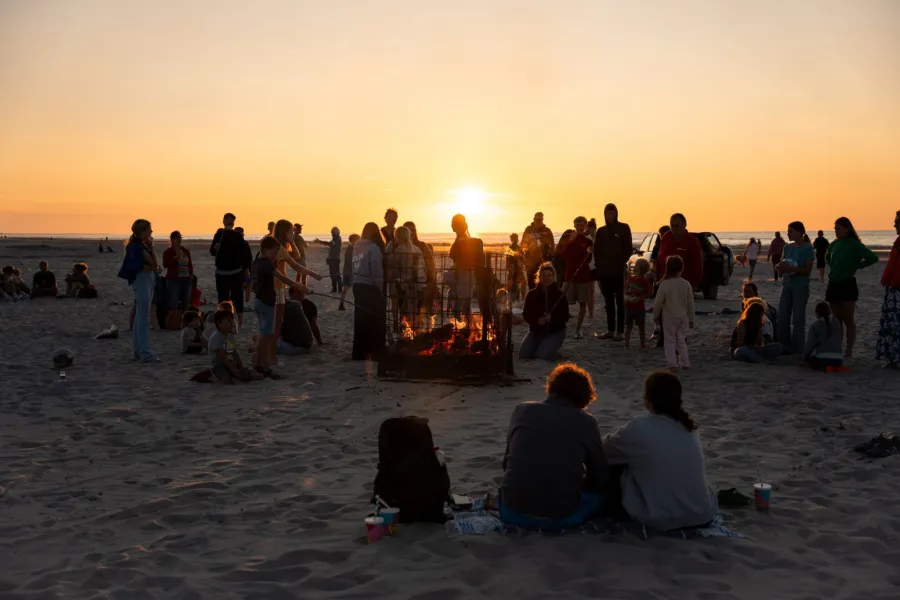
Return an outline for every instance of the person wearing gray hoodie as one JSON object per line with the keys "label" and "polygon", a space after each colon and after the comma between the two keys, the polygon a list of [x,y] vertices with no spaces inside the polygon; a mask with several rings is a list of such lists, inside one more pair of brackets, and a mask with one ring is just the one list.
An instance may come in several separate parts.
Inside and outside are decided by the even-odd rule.
{"label": "person wearing gray hoodie", "polygon": [[383,258],[381,247],[384,242],[377,224],[370,222],[365,225],[360,239],[354,247],[353,256],[353,288],[355,308],[354,315],[354,333],[352,351],[352,360],[378,359],[384,347],[385,341],[385,306],[383,292],[384,281]]}

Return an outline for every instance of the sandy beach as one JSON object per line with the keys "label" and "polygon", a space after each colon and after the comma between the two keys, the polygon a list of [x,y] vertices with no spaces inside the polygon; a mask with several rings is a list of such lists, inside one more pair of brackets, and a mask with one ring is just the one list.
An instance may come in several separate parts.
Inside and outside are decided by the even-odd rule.
{"label": "sandy beach", "polygon": [[[116,254],[97,254],[96,241],[0,240],[0,263],[18,266],[29,283],[39,260],[47,260],[60,280],[76,260],[85,260],[101,297],[96,300],[46,300],[0,304],[0,599],[51,598],[183,599],[394,598],[441,600],[480,598],[751,599],[894,599],[900,596],[900,495],[900,456],[867,462],[851,451],[854,445],[900,426],[900,373],[881,370],[873,358],[883,292],[878,283],[885,262],[860,272],[859,335],[852,371],[837,376],[814,373],[787,359],[779,366],[757,366],[729,361],[725,346],[736,316],[701,316],[689,340],[694,370],[683,375],[687,408],[699,422],[712,485],[749,493],[759,468],[774,487],[772,512],[726,511],[728,525],[747,539],[641,540],[632,535],[486,535],[450,539],[441,525],[402,525],[398,537],[367,546],[362,538],[377,458],[377,428],[385,417],[414,414],[429,418],[436,442],[446,454],[454,492],[477,495],[497,486],[509,417],[516,402],[541,399],[547,363],[515,361],[516,376],[529,380],[512,386],[468,387],[378,381],[373,366],[349,361],[353,311],[337,312],[337,300],[318,297],[320,327],[328,344],[305,356],[282,358],[284,380],[221,388],[187,381],[208,363],[206,356],[181,356],[176,332],[152,332],[152,348],[164,361],[157,365],[132,364],[128,328],[132,291],[115,275],[122,257],[121,242],[112,243]],[[641,385],[647,373],[666,364],[661,350],[625,350],[622,344],[569,338],[562,354],[591,371],[600,394],[591,410],[606,433],[641,412]],[[739,284],[748,271],[739,267],[716,301],[697,300],[699,309],[739,308]],[[212,258],[200,243],[191,245],[203,295],[214,302]],[[50,356],[60,346],[76,353],[65,390],[60,393]],[[250,313],[239,338],[245,359],[257,321]],[[777,303],[780,285],[767,280],[759,286],[764,299]],[[325,249],[311,249],[310,266],[326,274]],[[93,336],[114,323],[121,330],[118,340],[95,340]],[[600,293],[591,331],[606,328]],[[809,311],[824,296],[825,286],[814,278]],[[770,265],[761,262],[756,274],[771,276]],[[330,294],[327,279],[312,288]]]}

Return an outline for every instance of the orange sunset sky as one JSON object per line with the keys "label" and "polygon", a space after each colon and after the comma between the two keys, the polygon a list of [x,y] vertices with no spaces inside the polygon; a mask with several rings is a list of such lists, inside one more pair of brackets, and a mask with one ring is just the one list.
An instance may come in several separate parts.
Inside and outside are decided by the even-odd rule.
{"label": "orange sunset sky", "polygon": [[0,0],[0,231],[7,233],[125,233],[137,216],[152,220],[156,231],[213,232],[228,209],[250,233],[262,232],[270,219],[301,221],[308,232],[359,231],[366,220],[380,221],[386,207],[395,206],[422,231],[447,231],[451,214],[464,208],[475,231],[521,231],[535,210],[543,210],[549,226],[562,231],[578,213],[602,218],[602,204],[613,200],[636,232],[655,229],[675,210],[686,213],[692,228],[725,231],[783,228],[790,219],[825,228],[839,215],[851,216],[859,229],[889,229],[900,203],[900,2],[889,0],[540,0],[283,0]]}

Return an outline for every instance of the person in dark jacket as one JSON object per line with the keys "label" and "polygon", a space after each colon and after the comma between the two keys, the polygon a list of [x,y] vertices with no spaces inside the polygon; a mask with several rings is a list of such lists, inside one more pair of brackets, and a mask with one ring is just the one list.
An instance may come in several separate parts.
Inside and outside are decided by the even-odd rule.
{"label": "person in dark jacket", "polygon": [[169,297],[168,301],[170,309],[179,309],[184,310],[189,307],[194,273],[191,253],[182,243],[182,234],[178,231],[173,231],[170,236],[170,247],[165,250],[162,255],[163,267],[166,271],[164,277],[166,281],[166,287]]}
{"label": "person in dark jacket", "polygon": [[624,339],[625,321],[624,290],[626,265],[633,252],[632,235],[629,225],[618,221],[618,211],[615,204],[610,203],[604,208],[605,225],[598,229],[594,245],[594,258],[600,289],[604,299],[607,318],[607,332],[598,338],[620,341]]}
{"label": "person in dark jacket", "polygon": [[253,259],[252,254],[242,235],[235,230],[234,226],[236,218],[232,213],[226,213],[223,218],[223,227],[217,231],[210,246],[210,254],[215,257],[215,277],[218,302],[231,301],[234,305],[239,328],[243,326],[244,294],[244,284],[249,275]]}
{"label": "person in dark jacket", "polygon": [[553,259],[555,252],[555,242],[552,232],[544,223],[544,216],[542,212],[537,212],[534,216],[533,223],[526,227],[521,237],[521,244],[525,256],[526,276],[529,282],[529,287],[534,287],[538,277],[538,271],[542,264]]}
{"label": "person in dark jacket", "polygon": [[520,359],[538,358],[549,361],[555,360],[559,349],[565,340],[566,332],[566,323],[570,317],[568,303],[564,295],[555,282],[556,272],[551,263],[544,263],[539,272],[537,286],[526,294],[523,310],[523,319],[529,326],[529,332],[522,341],[520,349]]}
{"label": "person in dark jacket", "polygon": [[547,378],[545,401],[520,403],[514,410],[510,423],[505,454],[502,463],[504,473],[497,506],[501,520],[508,524],[522,527],[558,529],[577,526],[599,513],[609,477],[598,423],[586,408],[597,397],[590,375],[573,363],[565,363],[556,367]]}

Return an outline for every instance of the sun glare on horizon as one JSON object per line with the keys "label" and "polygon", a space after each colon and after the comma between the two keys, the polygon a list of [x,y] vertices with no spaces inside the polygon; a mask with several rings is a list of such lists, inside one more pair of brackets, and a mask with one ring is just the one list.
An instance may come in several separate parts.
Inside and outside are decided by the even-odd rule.
{"label": "sun glare on horizon", "polygon": [[468,217],[471,216],[479,215],[485,212],[485,203],[488,198],[487,193],[480,189],[475,187],[466,187],[450,191],[449,194],[453,201],[458,212]]}

